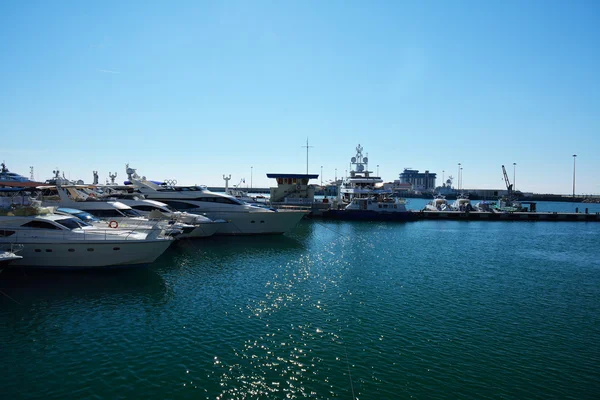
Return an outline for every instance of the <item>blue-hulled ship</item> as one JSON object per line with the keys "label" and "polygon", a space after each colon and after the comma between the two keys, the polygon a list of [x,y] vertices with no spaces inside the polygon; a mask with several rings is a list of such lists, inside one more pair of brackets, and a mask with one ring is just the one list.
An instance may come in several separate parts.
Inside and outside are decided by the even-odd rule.
{"label": "blue-hulled ship", "polygon": [[13,172],[9,171],[4,162],[0,164],[0,187],[13,187],[17,188],[34,187],[41,185],[43,183],[33,181],[23,176]]}

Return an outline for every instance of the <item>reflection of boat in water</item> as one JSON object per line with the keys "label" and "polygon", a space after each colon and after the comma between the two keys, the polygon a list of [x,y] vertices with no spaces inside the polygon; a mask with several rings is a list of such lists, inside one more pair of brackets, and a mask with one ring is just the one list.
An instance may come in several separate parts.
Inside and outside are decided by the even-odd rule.
{"label": "reflection of boat in water", "polygon": [[[106,270],[101,269],[89,270],[84,273],[75,273],[64,271],[51,271],[39,269],[6,268],[0,275],[0,286],[4,292],[14,299],[20,302],[24,300],[34,302],[39,299],[56,301],[77,303],[75,306],[87,305],[87,311],[91,310],[90,306],[99,300],[108,301],[120,307],[138,307],[143,303],[149,303],[162,304],[169,300],[172,294],[172,288],[166,284],[162,276],[156,272],[154,268]],[[161,257],[156,264],[159,265],[165,257]],[[7,304],[15,302],[7,300]],[[0,300],[4,297],[0,293]]]}
{"label": "reflection of boat in water", "polygon": [[392,197],[392,190],[382,188],[383,181],[380,177],[371,175],[372,172],[368,170],[368,158],[363,156],[363,147],[359,144],[356,148],[356,156],[351,158],[351,164],[355,165],[355,169],[350,171],[350,175],[343,183],[338,195],[337,208],[333,208],[323,213],[324,218],[355,220],[407,221],[416,219],[417,214],[407,210],[405,199]]}
{"label": "reflection of boat in water", "polygon": [[445,196],[438,194],[425,206],[425,210],[428,211],[449,211],[452,209],[451,208],[448,202],[445,197]]}

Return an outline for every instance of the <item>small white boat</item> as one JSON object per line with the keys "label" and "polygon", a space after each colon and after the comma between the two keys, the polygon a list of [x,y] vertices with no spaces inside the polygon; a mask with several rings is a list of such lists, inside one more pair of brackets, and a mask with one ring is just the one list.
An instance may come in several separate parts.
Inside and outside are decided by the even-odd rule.
{"label": "small white boat", "polygon": [[2,268],[14,261],[22,259],[23,257],[16,254],[15,250],[11,248],[10,250],[4,250],[0,249],[0,268]]}
{"label": "small white boat", "polygon": [[450,206],[453,211],[475,211],[475,209],[472,205],[470,199],[465,195],[459,195],[455,201],[453,202],[451,206]]}
{"label": "small white boat", "polygon": [[425,211],[448,211],[452,210],[448,202],[445,197],[445,196],[437,194],[425,207]]}
{"label": "small white boat", "polygon": [[496,202],[484,200],[475,204],[475,207],[476,211],[483,212],[493,212],[494,209],[496,205]]}

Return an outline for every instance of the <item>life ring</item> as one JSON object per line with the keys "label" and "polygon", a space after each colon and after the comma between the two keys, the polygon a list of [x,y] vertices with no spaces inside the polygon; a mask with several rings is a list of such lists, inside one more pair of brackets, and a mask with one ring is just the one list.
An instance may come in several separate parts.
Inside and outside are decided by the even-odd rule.
{"label": "life ring", "polygon": [[108,226],[111,228],[118,228],[118,222],[114,220],[113,220],[109,222]]}
{"label": "life ring", "polygon": [[297,190],[300,190],[301,189],[301,185],[299,184],[297,184],[296,187]]}

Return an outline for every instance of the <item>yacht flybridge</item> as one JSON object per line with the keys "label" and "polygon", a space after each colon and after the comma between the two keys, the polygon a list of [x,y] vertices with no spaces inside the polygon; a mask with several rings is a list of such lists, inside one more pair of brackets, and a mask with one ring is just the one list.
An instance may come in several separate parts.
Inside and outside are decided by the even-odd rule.
{"label": "yacht flybridge", "polygon": [[138,175],[135,170],[127,165],[126,171],[130,182],[148,199],[155,200],[165,203],[177,210],[191,213],[204,215],[213,220],[225,219],[229,224],[222,224],[216,234],[221,235],[282,234],[291,230],[306,215],[306,211],[292,210],[274,210],[248,204],[229,195],[209,191],[205,186],[180,186],[158,185]]}

